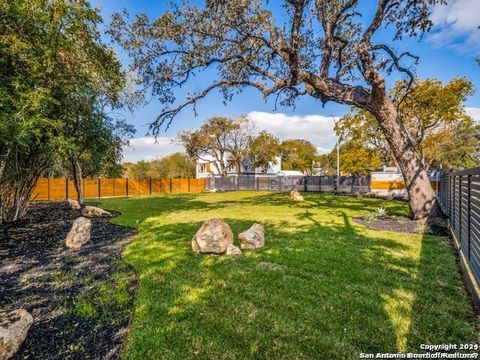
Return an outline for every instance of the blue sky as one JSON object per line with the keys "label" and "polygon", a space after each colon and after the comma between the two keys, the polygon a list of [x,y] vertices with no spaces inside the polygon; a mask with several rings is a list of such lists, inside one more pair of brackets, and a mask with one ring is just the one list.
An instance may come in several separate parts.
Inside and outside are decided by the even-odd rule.
{"label": "blue sky", "polygon": [[[275,112],[272,100],[265,102],[256,90],[250,89],[235,97],[227,106],[223,106],[221,94],[212,93],[197,106],[198,117],[189,109],[184,110],[175,120],[171,128],[157,139],[157,143],[151,138],[144,137],[148,128],[147,124],[153,120],[160,110],[160,104],[154,100],[145,106],[125,115],[130,124],[134,124],[137,130],[132,146],[124,151],[125,160],[134,161],[162,156],[179,148],[171,143],[178,131],[189,128],[196,128],[210,116],[218,115],[235,117],[244,114],[249,114],[259,129],[265,128],[281,138],[305,138],[311,141],[322,150],[330,150],[335,144],[332,115],[336,117],[343,115],[349,111],[349,107],[329,102],[324,108],[318,101],[308,97],[301,98],[295,109],[279,106]],[[446,82],[457,76],[465,76],[474,83],[477,93],[467,100],[466,105],[470,114],[480,121],[480,67],[475,63],[475,58],[480,55],[480,19],[478,15],[479,0],[450,0],[448,5],[435,8],[432,15],[434,27],[430,33],[425,36],[421,42],[415,39],[407,39],[396,44],[400,49],[406,49],[419,56],[422,62],[415,68],[417,76],[421,78],[436,77]],[[151,18],[155,18],[167,9],[169,0],[92,0],[92,5],[100,7],[105,23],[109,24],[112,13],[125,8],[132,14],[144,12]],[[186,90],[199,90],[207,84],[205,77],[197,76]],[[128,66],[128,60],[123,54],[118,53],[124,66]],[[392,83],[399,78],[394,75],[388,81]],[[362,10],[373,2],[363,2]]]}

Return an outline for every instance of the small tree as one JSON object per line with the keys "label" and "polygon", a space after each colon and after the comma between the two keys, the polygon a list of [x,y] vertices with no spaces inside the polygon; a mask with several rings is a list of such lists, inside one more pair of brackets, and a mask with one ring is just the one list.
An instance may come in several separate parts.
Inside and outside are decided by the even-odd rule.
{"label": "small tree", "polygon": [[212,161],[219,174],[223,176],[227,176],[228,167],[233,164],[239,172],[240,165],[244,155],[248,153],[248,147],[249,129],[248,122],[244,117],[238,120],[234,120],[223,117],[214,117],[209,119],[203,124],[199,130],[187,130],[180,133],[178,137],[178,142],[184,146],[187,154],[192,158],[207,161]]}
{"label": "small tree", "polygon": [[314,163],[317,158],[317,150],[315,146],[307,140],[297,139],[289,139],[291,140],[286,140],[281,143],[282,169],[289,170],[297,170],[308,173],[312,172]]}
{"label": "small tree", "polygon": [[149,177],[150,177],[151,166],[150,162],[142,160],[138,162],[134,164],[133,164],[130,170],[132,177],[138,179],[145,179]]}
{"label": "small tree", "polygon": [[280,142],[278,138],[264,130],[262,130],[257,136],[250,139],[249,150],[248,156],[252,159],[254,168],[261,168],[265,172],[266,172],[270,164],[276,162],[278,157],[281,153]]}
{"label": "small tree", "polygon": [[[340,161],[340,171],[351,173],[357,175],[367,175],[381,167],[383,163],[378,150],[374,147],[366,146],[365,143],[358,141],[349,141],[341,143],[339,151]],[[323,157],[322,166],[331,175],[336,174],[337,162],[337,151],[335,147],[326,157]]]}
{"label": "small tree", "polygon": [[193,178],[195,175],[195,162],[189,157],[185,153],[177,152],[166,156],[160,159],[152,161],[150,165],[151,173],[154,177],[161,178]]}
{"label": "small tree", "polygon": [[227,150],[228,150],[229,162],[235,166],[235,170],[238,174],[242,172],[242,163],[247,157],[249,152],[250,140],[251,140],[254,127],[250,120],[246,116],[242,116],[235,120],[234,121],[235,125],[232,130],[228,137]]}
{"label": "small tree", "polygon": [[[257,89],[265,98],[274,95],[283,105],[292,106],[300,96],[308,95],[324,103],[332,101],[357,107],[371,113],[375,118],[406,181],[412,218],[418,219],[427,216],[436,203],[436,198],[423,164],[397,110],[395,100],[389,94],[385,76],[395,71],[406,77],[408,85],[414,81],[408,58],[416,63],[418,59],[409,52],[398,52],[386,39],[400,40],[405,36],[415,37],[429,30],[433,24],[429,18],[431,7],[446,0],[418,0],[414,1],[378,0],[361,15],[357,0],[314,1],[310,0],[283,0],[282,15],[273,16],[267,1],[253,0],[210,0],[201,8],[186,1],[182,6],[165,12],[156,21],[150,21],[146,15],[139,15],[131,23],[127,13],[114,15],[110,33],[132,58],[132,67],[139,75],[141,80],[165,106],[151,126],[153,133],[157,134],[161,125],[168,125],[186,106],[192,106],[216,89],[220,90],[227,101],[235,94],[247,87]],[[200,72],[212,68],[217,70],[217,74],[208,73],[208,85],[176,104],[174,90],[187,82]]]}

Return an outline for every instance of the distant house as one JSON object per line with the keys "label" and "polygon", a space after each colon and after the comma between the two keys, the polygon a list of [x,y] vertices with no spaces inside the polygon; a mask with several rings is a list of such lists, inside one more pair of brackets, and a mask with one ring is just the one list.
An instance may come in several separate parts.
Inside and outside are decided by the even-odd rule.
{"label": "distant house", "polygon": [[287,177],[304,176],[304,173],[300,171],[292,170],[281,170],[275,175],[280,176]]}
{"label": "distant house", "polygon": [[[241,166],[241,173],[246,174],[257,174],[274,175],[278,174],[281,170],[281,157],[277,157],[275,162],[271,162],[266,170],[259,168],[253,168],[253,161],[249,158],[243,159]],[[215,166],[216,161],[213,157],[209,156],[205,156],[201,159],[197,159],[196,164],[196,178],[204,178],[214,176],[219,176],[220,174],[216,165]],[[232,164],[227,167],[227,175],[238,175],[234,165]]]}

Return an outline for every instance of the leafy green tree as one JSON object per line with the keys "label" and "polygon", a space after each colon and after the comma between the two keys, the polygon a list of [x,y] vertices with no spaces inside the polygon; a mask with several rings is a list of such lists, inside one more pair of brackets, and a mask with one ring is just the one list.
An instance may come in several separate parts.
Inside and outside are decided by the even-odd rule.
{"label": "leafy green tree", "polygon": [[194,178],[196,173],[195,170],[195,162],[189,157],[185,153],[177,152],[166,156],[160,159],[152,161],[150,167],[153,177],[160,178]]}
{"label": "leafy green tree", "polygon": [[270,164],[276,162],[278,157],[281,153],[280,142],[278,138],[264,130],[262,130],[256,137],[252,137],[250,140],[248,156],[252,159],[254,168],[261,168],[265,172],[266,172]]}
{"label": "leafy green tree", "polygon": [[[364,143],[356,141],[349,141],[341,144],[339,150],[340,156],[340,172],[342,173],[346,172],[356,175],[367,175],[381,167],[383,162],[377,149],[366,145]],[[324,170],[327,175],[335,175],[337,166],[337,151],[335,147],[329,154],[323,156],[321,163]]]}
{"label": "leafy green tree", "polygon": [[317,157],[317,148],[307,140],[297,139],[291,139],[289,140],[285,140],[281,143],[282,169],[287,170],[298,170],[307,173],[312,173],[313,167]]}
{"label": "leafy green tree", "polygon": [[150,177],[150,170],[151,172],[150,162],[142,160],[138,162],[134,164],[133,164],[130,170],[132,177],[138,179],[145,179]]}
{"label": "leafy green tree", "polygon": [[[318,99],[322,103],[332,101],[353,106],[371,113],[375,118],[407,183],[411,214],[414,219],[425,218],[436,205],[436,198],[425,169],[399,113],[394,98],[390,95],[385,76],[394,72],[405,77],[410,85],[414,80],[411,68],[419,59],[407,51],[401,52],[396,49],[409,42],[392,44],[406,37],[418,37],[430,30],[432,23],[429,16],[433,5],[445,3],[445,0],[419,0],[413,1],[379,0],[367,7],[360,8],[358,0],[315,1],[311,0],[283,0],[279,9],[284,12],[274,16],[267,0],[209,0],[201,7],[187,0],[181,6],[173,5],[172,11],[166,11],[157,19],[151,20],[143,13],[131,20],[127,12],[115,14],[109,31],[113,38],[130,56],[133,69],[144,86],[165,105],[151,127],[156,135],[162,125],[168,125],[185,107],[192,106],[214,91],[219,90],[227,102],[236,94],[248,87],[258,90],[265,97],[273,96],[286,106],[294,106],[299,97],[306,95]],[[204,71],[208,73],[209,84],[176,103],[176,90]]]}
{"label": "leafy green tree", "polygon": [[[97,27],[101,20],[97,10],[91,8],[89,1],[81,0],[73,2],[42,0],[19,0],[10,2],[0,2],[0,67],[0,187],[0,221],[14,221],[26,212],[33,189],[40,175],[57,164],[65,162],[65,154],[71,153],[78,157],[73,151],[82,147],[74,141],[81,138],[78,133],[84,126],[73,125],[106,118],[104,109],[116,106],[119,92],[124,85],[124,75],[112,51],[102,43]],[[90,158],[96,161],[99,150],[98,146]],[[96,145],[89,143],[88,148]]]}
{"label": "leafy green tree", "polygon": [[[472,164],[472,154],[476,153],[480,144],[477,137],[478,127],[470,117],[465,113],[464,102],[468,96],[473,93],[473,84],[464,78],[456,78],[446,84],[436,79],[417,80],[409,89],[403,81],[398,82],[392,91],[398,99],[398,112],[412,137],[412,141],[426,169],[437,167],[455,168]],[[368,112],[358,109],[354,109],[354,113],[343,116],[336,125],[336,131],[349,141],[364,143],[376,148],[384,162],[393,164],[394,160],[391,156],[390,146],[380,130],[377,120]],[[455,153],[458,157],[452,158],[452,148],[464,149]]]}
{"label": "leafy green tree", "polygon": [[242,118],[235,120],[223,117],[212,117],[205,122],[199,130],[186,130],[179,133],[177,141],[183,145],[186,151],[187,155],[193,159],[198,159],[206,161],[211,161],[217,170],[217,172],[223,176],[227,175],[228,168],[233,165],[239,173],[241,169],[241,162],[248,153],[248,149],[250,132],[250,127],[246,118]]}

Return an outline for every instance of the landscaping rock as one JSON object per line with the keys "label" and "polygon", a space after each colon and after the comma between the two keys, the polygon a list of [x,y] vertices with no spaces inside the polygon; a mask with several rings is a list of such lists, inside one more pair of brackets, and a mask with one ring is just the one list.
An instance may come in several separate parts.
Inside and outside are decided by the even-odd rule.
{"label": "landscaping rock", "polygon": [[292,191],[290,194],[290,198],[291,200],[299,202],[303,202],[304,200],[304,199],[300,194],[298,191]]}
{"label": "landscaping rock", "polygon": [[204,222],[204,223],[192,239],[192,251],[199,253],[205,253],[224,254],[227,250],[228,246],[233,243],[233,234],[228,224],[223,219],[217,218],[213,218]]}
{"label": "landscaping rock", "polygon": [[236,246],[232,244],[229,244],[227,248],[226,255],[229,256],[237,256],[242,255],[242,251]]}
{"label": "landscaping rock", "polygon": [[19,310],[15,310],[8,312],[0,312],[0,359],[5,360],[11,358],[18,350],[25,339],[28,331],[33,322],[33,318],[26,310],[21,309]]}
{"label": "landscaping rock", "polygon": [[78,249],[85,244],[90,241],[91,224],[91,220],[84,217],[80,217],[75,220],[71,229],[66,238],[65,244],[67,248]]}
{"label": "landscaping rock", "polygon": [[88,205],[84,207],[82,211],[82,215],[88,217],[111,217],[112,215],[111,213],[107,211],[97,207]]}
{"label": "landscaping rock", "polygon": [[81,206],[77,200],[69,199],[68,198],[67,202],[70,208],[73,209],[81,209]]}
{"label": "landscaping rock", "polygon": [[243,249],[254,249],[263,247],[265,244],[264,233],[264,229],[262,225],[257,223],[252,225],[249,229],[239,234],[239,238],[241,242],[240,246],[242,250]]}

